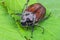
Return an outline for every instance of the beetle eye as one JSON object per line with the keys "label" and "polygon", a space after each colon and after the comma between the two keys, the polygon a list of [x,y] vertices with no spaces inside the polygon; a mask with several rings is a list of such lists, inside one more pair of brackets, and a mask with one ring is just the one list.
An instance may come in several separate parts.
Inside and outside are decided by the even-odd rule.
{"label": "beetle eye", "polygon": [[27,16],[30,14],[25,14]]}

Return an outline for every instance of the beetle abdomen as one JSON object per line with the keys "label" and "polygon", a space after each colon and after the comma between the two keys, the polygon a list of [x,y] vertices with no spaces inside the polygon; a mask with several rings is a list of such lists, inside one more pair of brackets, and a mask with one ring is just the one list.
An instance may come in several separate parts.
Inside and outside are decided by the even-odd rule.
{"label": "beetle abdomen", "polygon": [[39,3],[35,3],[35,4],[30,5],[25,11],[31,12],[35,14],[36,15],[36,19],[38,22],[39,19],[43,19],[45,15],[46,11],[45,7]]}
{"label": "beetle abdomen", "polygon": [[37,22],[39,19],[43,19],[45,15],[46,11],[46,9],[42,7],[37,10],[35,15],[36,15]]}

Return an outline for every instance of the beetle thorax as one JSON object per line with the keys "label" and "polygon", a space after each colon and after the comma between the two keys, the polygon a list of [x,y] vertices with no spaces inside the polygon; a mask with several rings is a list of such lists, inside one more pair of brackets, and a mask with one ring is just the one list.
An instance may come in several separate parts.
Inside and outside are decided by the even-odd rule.
{"label": "beetle thorax", "polygon": [[22,13],[22,17],[21,22],[25,23],[24,22],[28,23],[32,23],[30,22],[34,23],[36,18],[35,14],[34,14],[31,12],[26,11]]}
{"label": "beetle thorax", "polygon": [[35,21],[33,20],[37,17],[31,12],[24,11],[26,12],[22,13],[22,16],[23,22],[27,20],[28,19],[32,20],[30,21]]}

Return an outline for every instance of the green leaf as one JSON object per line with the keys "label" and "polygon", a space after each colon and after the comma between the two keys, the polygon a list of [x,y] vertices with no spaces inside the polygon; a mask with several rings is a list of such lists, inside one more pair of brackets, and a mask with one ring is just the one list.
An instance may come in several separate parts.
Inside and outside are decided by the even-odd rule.
{"label": "green leaf", "polygon": [[[10,15],[9,16],[5,9],[1,6],[0,7],[0,40],[24,40],[24,36],[27,36],[28,40],[29,38],[32,40],[60,40],[60,0],[37,0],[37,3],[38,2],[45,6],[47,11],[46,12],[46,17],[51,11],[51,14],[49,18],[42,22],[40,24],[41,27],[44,27],[44,34],[42,34],[42,29],[39,27],[35,27],[33,35],[33,38],[30,38],[31,37],[31,33],[30,35],[31,31],[32,30],[26,30],[20,27],[20,26],[17,22],[16,23]],[[8,9],[10,12],[8,13],[16,12],[14,11],[18,12],[22,12],[21,11],[23,7],[26,2],[25,0],[5,0],[5,3],[8,8]],[[35,3],[36,1],[33,0],[29,2],[29,5]],[[14,15],[15,20],[16,19],[20,19],[18,17]],[[17,25],[15,24],[17,23]],[[18,29],[18,27],[19,27],[19,28]]]}
{"label": "green leaf", "polygon": [[0,40],[24,40],[24,37],[21,37],[20,33],[17,31],[19,31],[15,22],[12,18],[7,12],[4,8],[4,7],[0,5]]}

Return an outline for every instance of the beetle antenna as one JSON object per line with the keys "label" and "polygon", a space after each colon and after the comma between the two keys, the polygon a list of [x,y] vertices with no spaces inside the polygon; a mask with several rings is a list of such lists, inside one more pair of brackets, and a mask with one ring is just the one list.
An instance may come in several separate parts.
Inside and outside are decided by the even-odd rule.
{"label": "beetle antenna", "polygon": [[22,12],[24,12],[28,5],[29,1],[30,0],[27,0],[27,1],[24,6],[22,10]]}

